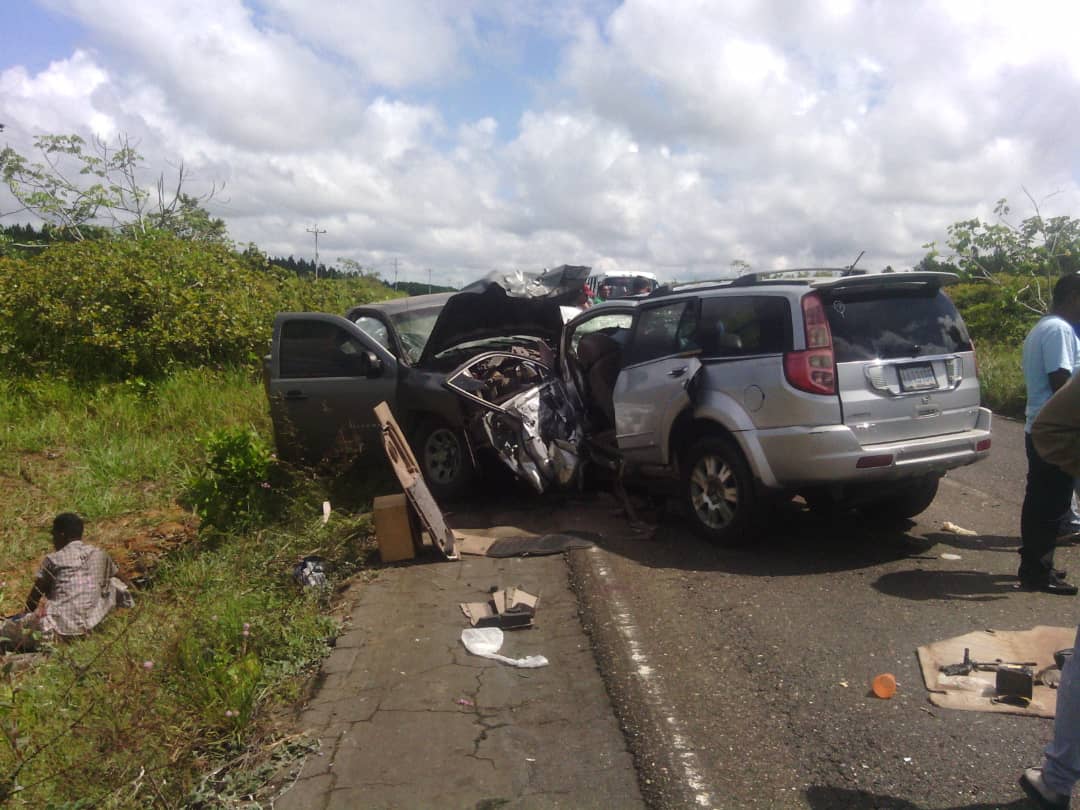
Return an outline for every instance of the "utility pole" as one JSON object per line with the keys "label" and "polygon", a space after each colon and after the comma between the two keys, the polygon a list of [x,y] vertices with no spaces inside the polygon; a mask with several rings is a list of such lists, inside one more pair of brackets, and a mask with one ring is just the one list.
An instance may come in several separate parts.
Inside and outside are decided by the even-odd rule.
{"label": "utility pole", "polygon": [[306,232],[314,234],[315,244],[315,257],[314,261],[315,277],[316,281],[318,278],[318,270],[319,260],[318,241],[319,235],[327,233],[325,229],[320,230],[317,224],[310,228],[306,229]]}
{"label": "utility pole", "polygon": [[429,295],[431,292],[431,283],[432,271],[429,267],[427,271],[428,273],[428,289],[427,291]]}
{"label": "utility pole", "polygon": [[398,284],[398,269],[399,261],[396,257],[393,261],[394,271],[394,289],[397,290]]}

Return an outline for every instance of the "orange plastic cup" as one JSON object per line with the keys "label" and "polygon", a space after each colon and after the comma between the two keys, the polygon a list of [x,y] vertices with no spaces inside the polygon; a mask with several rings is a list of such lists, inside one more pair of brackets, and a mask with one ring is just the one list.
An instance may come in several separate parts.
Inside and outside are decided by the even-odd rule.
{"label": "orange plastic cup", "polygon": [[882,699],[890,699],[895,695],[897,687],[896,678],[890,673],[883,673],[874,677],[871,683],[871,687],[875,696]]}

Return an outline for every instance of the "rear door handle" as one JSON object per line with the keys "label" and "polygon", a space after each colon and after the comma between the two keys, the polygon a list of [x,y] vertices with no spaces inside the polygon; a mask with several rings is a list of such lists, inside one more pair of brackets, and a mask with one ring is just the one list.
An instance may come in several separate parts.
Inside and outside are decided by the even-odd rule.
{"label": "rear door handle", "polygon": [[683,376],[688,370],[686,366],[675,368],[668,372],[668,376],[675,378]]}
{"label": "rear door handle", "polygon": [[287,391],[282,397],[286,400],[305,400],[309,397],[301,390],[297,389]]}

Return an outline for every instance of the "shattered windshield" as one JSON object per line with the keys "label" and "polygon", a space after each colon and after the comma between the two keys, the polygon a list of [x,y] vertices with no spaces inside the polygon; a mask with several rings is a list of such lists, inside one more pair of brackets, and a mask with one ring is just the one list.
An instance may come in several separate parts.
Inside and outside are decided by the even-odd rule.
{"label": "shattered windshield", "polygon": [[444,305],[407,310],[390,315],[403,347],[404,357],[410,364],[414,364],[418,361]]}

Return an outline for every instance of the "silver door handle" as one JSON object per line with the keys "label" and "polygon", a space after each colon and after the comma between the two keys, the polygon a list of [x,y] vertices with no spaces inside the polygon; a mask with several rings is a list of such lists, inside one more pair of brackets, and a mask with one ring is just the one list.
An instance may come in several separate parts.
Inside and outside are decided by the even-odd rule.
{"label": "silver door handle", "polygon": [[687,368],[688,367],[684,366],[673,369],[668,372],[668,376],[675,378],[683,376],[687,372]]}

